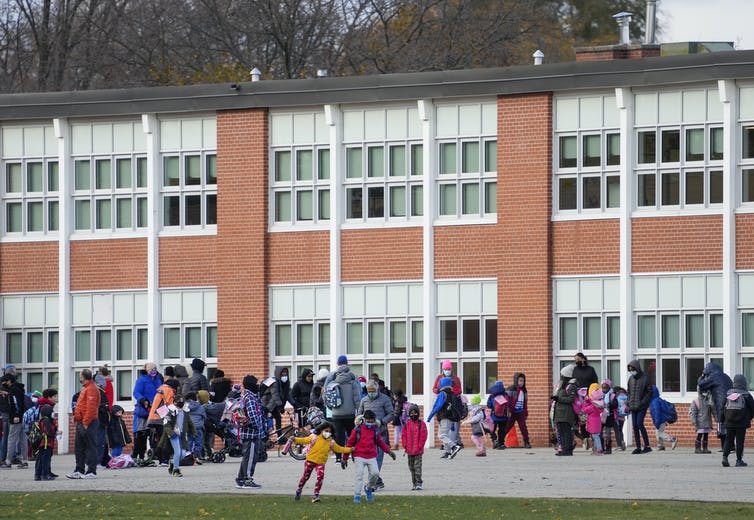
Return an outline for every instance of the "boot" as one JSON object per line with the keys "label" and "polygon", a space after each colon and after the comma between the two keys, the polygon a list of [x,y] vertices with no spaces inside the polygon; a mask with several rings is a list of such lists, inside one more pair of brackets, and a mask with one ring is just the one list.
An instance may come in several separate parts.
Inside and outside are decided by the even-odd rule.
{"label": "boot", "polygon": [[702,454],[703,452],[701,448],[702,447],[696,446],[695,449],[694,453],[697,454]]}
{"label": "boot", "polygon": [[730,465],[727,457],[724,456],[722,459],[722,466],[725,467],[729,467]]}
{"label": "boot", "polygon": [[603,451],[603,454],[611,454],[612,452],[612,440],[608,440],[610,441],[607,441],[605,447]]}

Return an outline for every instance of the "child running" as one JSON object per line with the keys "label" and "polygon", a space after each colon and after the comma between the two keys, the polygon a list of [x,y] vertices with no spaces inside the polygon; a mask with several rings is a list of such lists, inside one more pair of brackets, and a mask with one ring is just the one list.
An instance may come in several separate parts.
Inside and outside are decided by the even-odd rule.
{"label": "child running", "polygon": [[294,443],[300,445],[310,445],[305,461],[303,474],[299,481],[295,494],[295,500],[300,500],[302,492],[304,486],[311,476],[312,471],[316,470],[317,477],[312,498],[312,503],[320,502],[320,493],[324,477],[325,467],[330,451],[339,454],[347,454],[352,452],[354,448],[345,448],[336,443],[332,438],[333,428],[330,423],[324,421],[315,428],[313,436],[307,437],[292,437]]}
{"label": "child running", "polygon": [[[353,503],[361,503],[361,494],[363,489],[370,504],[374,501],[373,494],[375,485],[380,476],[376,458],[378,446],[395,461],[396,455],[379,434],[379,424],[373,411],[367,409],[363,415],[355,418],[355,426],[347,442],[347,447],[353,448],[353,456],[356,467]],[[367,484],[363,486],[363,475],[365,467],[368,472],[368,479]],[[346,467],[348,454],[344,454],[342,460],[342,466]]]}

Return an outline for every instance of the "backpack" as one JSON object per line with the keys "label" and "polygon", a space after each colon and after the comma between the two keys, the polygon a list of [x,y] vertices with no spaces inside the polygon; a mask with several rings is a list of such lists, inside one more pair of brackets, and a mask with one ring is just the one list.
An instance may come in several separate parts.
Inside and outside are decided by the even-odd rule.
{"label": "backpack", "polygon": [[24,412],[23,417],[24,432],[29,435],[35,422],[39,421],[40,415],[40,406],[35,406],[28,409]]}
{"label": "backpack", "polygon": [[493,402],[493,413],[496,417],[503,418],[508,416],[509,406],[508,398],[501,394],[494,397]]}
{"label": "backpack", "polygon": [[624,394],[619,394],[616,399],[618,404],[617,411],[617,416],[624,418],[628,416],[630,412],[628,405],[628,396]]}
{"label": "backpack", "polygon": [[446,407],[447,417],[450,420],[454,422],[458,422],[466,418],[468,414],[468,407],[461,396],[451,393],[450,401]]}
{"label": "backpack", "polygon": [[343,403],[342,392],[340,386],[340,384],[334,381],[332,381],[326,385],[324,395],[324,399],[325,403],[328,408],[332,409],[340,407]]}
{"label": "backpack", "polygon": [[307,422],[313,427],[318,427],[321,423],[325,421],[325,416],[321,409],[313,406],[307,410]]}
{"label": "backpack", "polygon": [[98,419],[101,425],[105,425],[109,424],[110,420],[110,413],[109,402],[105,393],[103,389],[99,388],[100,396],[100,402],[98,410]]}
{"label": "backpack", "polygon": [[724,408],[724,418],[725,422],[745,422],[746,418],[745,411],[746,411],[746,407],[744,395],[740,393],[735,392],[726,396],[726,400]]}
{"label": "backpack", "polygon": [[44,439],[44,435],[40,427],[39,421],[37,419],[32,425],[28,434],[28,441],[33,453],[36,453],[38,450],[40,445]]}
{"label": "backpack", "polygon": [[126,454],[122,454],[111,458],[107,465],[108,468],[113,469],[117,469],[128,468],[136,466],[136,463],[130,455]]}
{"label": "backpack", "polygon": [[409,409],[413,403],[411,403],[407,401],[403,404],[400,416],[400,425],[404,427],[409,419]]}
{"label": "backpack", "polygon": [[663,404],[664,410],[668,417],[667,422],[668,424],[672,424],[676,422],[678,418],[677,412],[674,404],[663,399]]}

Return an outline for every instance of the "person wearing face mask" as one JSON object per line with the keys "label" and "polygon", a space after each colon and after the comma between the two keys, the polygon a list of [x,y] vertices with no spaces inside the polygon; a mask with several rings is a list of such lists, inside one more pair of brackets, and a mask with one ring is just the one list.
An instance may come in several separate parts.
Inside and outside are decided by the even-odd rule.
{"label": "person wearing face mask", "polygon": [[[627,387],[628,393],[628,406],[631,413],[632,422],[635,444],[635,448],[631,454],[635,454],[650,453],[652,449],[649,444],[649,440],[647,431],[644,425],[645,418],[653,397],[653,386],[650,381],[648,376],[642,370],[638,360],[633,360],[628,365],[628,375],[629,375]],[[641,447],[642,438],[644,442],[644,448]]]}
{"label": "person wearing face mask", "polygon": [[181,477],[183,476],[180,470],[180,462],[182,458],[183,451],[188,449],[188,438],[191,436],[196,436],[196,430],[188,412],[189,408],[185,404],[182,396],[178,395],[173,402],[168,407],[169,412],[163,419],[164,425],[159,447],[167,452],[172,449],[172,459],[168,468],[168,473],[174,477]]}
{"label": "person wearing face mask", "polygon": [[[362,416],[368,410],[373,412],[377,421],[379,422],[379,436],[389,445],[388,424],[394,419],[394,407],[391,399],[383,393],[379,391],[379,386],[377,382],[372,379],[366,384],[367,392],[367,396],[361,400],[357,413]],[[378,448],[376,458],[379,471],[381,469],[384,457],[384,451]],[[374,488],[377,490],[384,488],[384,484],[381,478],[378,478]]]}
{"label": "person wearing face mask", "polygon": [[418,405],[410,404],[408,412],[408,419],[403,427],[401,434],[401,441],[408,459],[408,464],[411,475],[413,485],[412,490],[423,490],[422,467],[422,461],[424,452],[424,448],[428,437],[428,430],[424,421],[420,420],[420,411]]}
{"label": "person wearing face mask", "polygon": [[576,381],[578,388],[588,388],[591,384],[598,383],[598,377],[594,368],[588,364],[587,358],[584,354],[579,352],[574,357],[575,367],[573,376]]}
{"label": "person wearing face mask", "polygon": [[517,422],[523,439],[525,449],[530,449],[529,435],[526,423],[528,415],[528,392],[526,388],[526,377],[524,373],[518,372],[513,375],[513,383],[507,390],[510,397],[510,402],[509,407],[511,414],[507,422],[506,421],[505,437]]}
{"label": "person wearing face mask", "polygon": [[[361,503],[361,492],[365,491],[368,503],[374,502],[373,493],[376,489],[376,485],[380,478],[379,469],[377,463],[377,453],[379,448],[395,460],[395,453],[391,451],[389,446],[379,434],[380,422],[376,420],[375,413],[368,409],[362,415],[358,415],[354,420],[355,425],[345,446],[353,448],[353,457],[356,466],[354,488],[354,503]],[[363,475],[365,467],[368,472],[368,479],[365,486],[363,482]],[[347,464],[348,454],[344,454],[342,460],[342,468]]]}
{"label": "person wearing face mask", "polygon": [[134,401],[138,402],[142,399],[146,399],[150,406],[153,401],[158,389],[163,383],[163,377],[157,372],[156,365],[152,362],[147,362],[142,370],[134,385],[133,392]]}
{"label": "person wearing face mask", "polygon": [[293,442],[298,445],[310,445],[304,465],[304,471],[302,476],[299,481],[295,494],[295,500],[300,500],[302,492],[304,486],[311,476],[312,472],[316,470],[317,477],[312,498],[312,502],[319,502],[321,489],[324,477],[325,467],[331,451],[338,454],[347,454],[352,452],[354,448],[347,448],[340,445],[332,439],[333,426],[325,420],[315,429],[313,434],[309,437],[292,437]]}
{"label": "person wearing face mask", "polygon": [[441,374],[438,375],[433,386],[433,393],[438,394],[440,390],[440,380],[446,377],[450,378],[452,383],[451,387],[454,394],[461,395],[462,391],[462,384],[460,378],[453,374],[452,363],[450,360],[446,359],[441,363]]}
{"label": "person wearing face mask", "polygon": [[260,397],[262,405],[266,411],[274,420],[276,429],[280,429],[282,424],[281,412],[283,412],[286,402],[295,407],[291,397],[289,375],[289,369],[278,365],[275,369],[273,378],[266,379],[263,383],[267,387]]}

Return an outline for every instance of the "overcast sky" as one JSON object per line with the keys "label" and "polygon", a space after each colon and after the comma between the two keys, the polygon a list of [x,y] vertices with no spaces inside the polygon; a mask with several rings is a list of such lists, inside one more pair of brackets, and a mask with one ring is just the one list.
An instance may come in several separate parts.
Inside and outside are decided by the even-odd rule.
{"label": "overcast sky", "polygon": [[663,34],[657,38],[659,43],[683,41],[730,41],[734,43],[737,49],[754,49],[754,0],[658,0],[658,24],[662,26]]}

